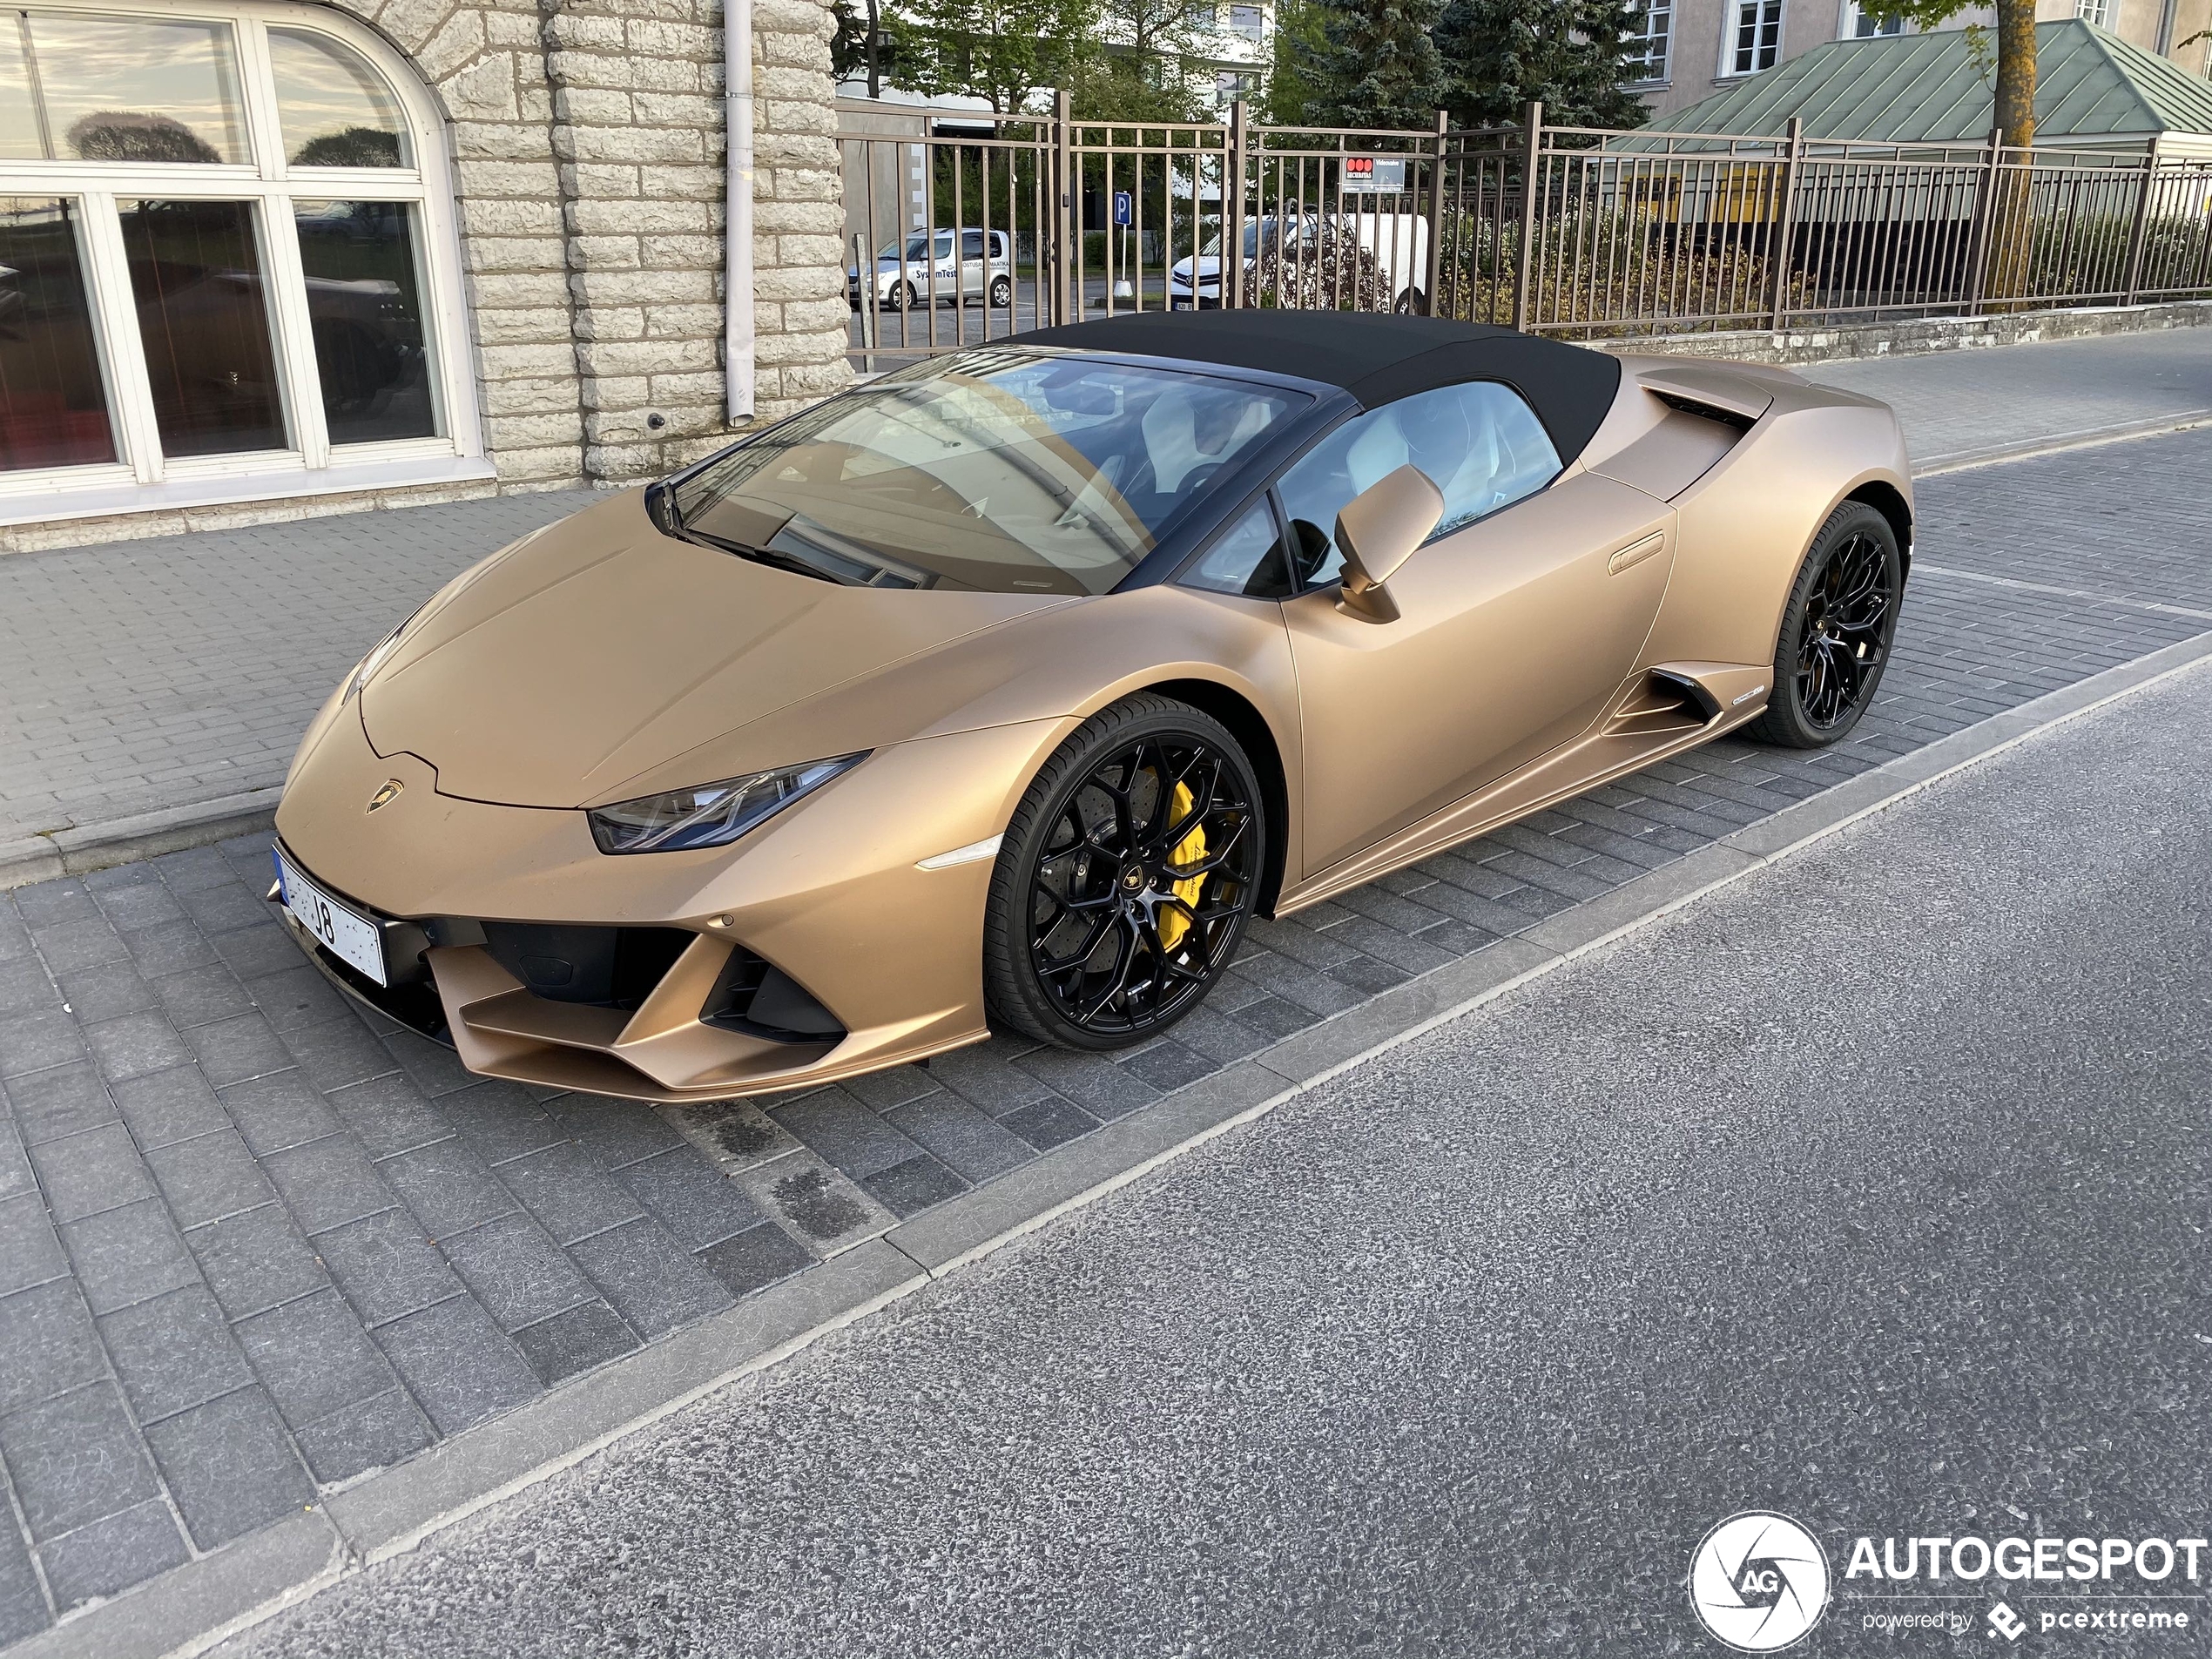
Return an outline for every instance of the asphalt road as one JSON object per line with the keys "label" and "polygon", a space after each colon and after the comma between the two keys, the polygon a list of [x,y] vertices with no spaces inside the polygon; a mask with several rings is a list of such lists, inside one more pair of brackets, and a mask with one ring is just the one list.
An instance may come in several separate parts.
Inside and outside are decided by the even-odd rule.
{"label": "asphalt road", "polygon": [[[2203,1230],[2212,1224],[2211,673],[2199,671],[2029,743],[1651,929],[1363,1067],[968,1271],[281,1617],[230,1651],[275,1655],[1720,1654],[1693,1623],[1681,1585],[1699,1536],[1732,1510],[1771,1507],[1810,1525],[1840,1569],[1855,1534],[2204,1534],[2212,1529],[2212,1291]],[[1979,1595],[1966,1636],[1869,1635],[1858,1583],[1798,1653],[2206,1652],[2208,1602],[2188,1635],[1987,1637]]]}

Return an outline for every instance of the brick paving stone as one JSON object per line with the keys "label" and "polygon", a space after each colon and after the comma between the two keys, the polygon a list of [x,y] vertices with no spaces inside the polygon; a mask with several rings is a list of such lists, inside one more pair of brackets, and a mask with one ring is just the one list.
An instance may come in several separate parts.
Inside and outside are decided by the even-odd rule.
{"label": "brick paving stone", "polygon": [[16,1123],[25,1143],[34,1145],[117,1121],[119,1114],[111,1094],[90,1061],[78,1061],[8,1081],[8,1093]]}
{"label": "brick paving stone", "polygon": [[56,1604],[64,1614],[87,1602],[111,1596],[188,1559],[187,1548],[166,1502],[151,1499],[42,1543],[37,1553]]}
{"label": "brick paving stone", "polygon": [[327,1485],[347,1481],[368,1470],[386,1467],[434,1443],[437,1433],[405,1389],[395,1387],[334,1411],[317,1421],[293,1430],[294,1441],[315,1480]]}
{"label": "brick paving stone", "polygon": [[885,1121],[968,1183],[981,1182],[1014,1168],[1034,1156],[1034,1148],[978,1108],[946,1090],[886,1111]]}
{"label": "brick paving stone", "polygon": [[[68,1224],[59,1230],[58,1241],[67,1243],[66,1271],[72,1271],[91,1312],[99,1316],[199,1282],[199,1273],[163,1201],[157,1195]],[[0,1262],[5,1262],[13,1253],[5,1239],[6,1221],[0,1217]],[[2,1218],[8,1206],[0,1206]]]}
{"label": "brick paving stone", "polygon": [[[101,1051],[98,1035],[109,1022],[159,1006],[154,988],[140,974],[127,956],[122,960],[58,975],[57,982],[59,996],[72,1015],[87,1028],[96,1056]],[[165,1021],[157,1022],[164,1036],[173,1042],[173,1032]],[[44,972],[36,972],[36,978],[44,984]],[[36,971],[39,965],[33,961],[25,966]],[[103,1065],[112,1077],[113,1069]]]}
{"label": "brick paving stone", "polygon": [[125,1126],[117,1122],[57,1139],[40,1142],[30,1149],[31,1160],[51,1212],[57,1223],[66,1223],[153,1195],[157,1191],[150,1170]]}
{"label": "brick paving stone", "polygon": [[156,1472],[113,1381],[98,1381],[0,1416],[0,1458],[4,1458],[10,1480],[34,1541],[40,1543],[161,1495]]}
{"label": "brick paving stone", "polygon": [[904,1218],[957,1196],[970,1184],[926,1152],[873,1175],[860,1183],[864,1189],[894,1215]]}
{"label": "brick paving stone", "polygon": [[813,1258],[781,1228],[765,1223],[700,1252],[699,1258],[735,1296],[742,1296],[785,1278],[811,1264]]}
{"label": "brick paving stone", "polygon": [[44,1629],[52,1619],[28,1542],[14,1521],[8,1504],[0,1501],[0,1648],[7,1647]]}
{"label": "brick paving stone", "polygon": [[290,1441],[282,1421],[264,1390],[250,1385],[147,1426],[150,1450],[197,1548],[205,1551],[306,1507],[314,1496],[313,1485]]}
{"label": "brick paving stone", "polygon": [[302,1072],[295,1069],[272,1073],[218,1089],[220,1103],[252,1151],[259,1159],[334,1134],[342,1126],[329,1107]]}
{"label": "brick paving stone", "polygon": [[443,1255],[432,1244],[411,1214],[391,1208],[317,1235],[313,1242],[333,1280],[365,1326],[373,1328],[462,1293],[462,1286]]}
{"label": "brick paving stone", "polygon": [[145,1157],[179,1225],[186,1231],[256,1207],[274,1199],[275,1192],[266,1173],[235,1131],[226,1128],[148,1151]]}
{"label": "brick paving stone", "polygon": [[396,1200],[358,1143],[347,1134],[340,1132],[278,1152],[261,1160],[261,1167],[266,1170],[302,1229],[310,1238],[393,1207]]}
{"label": "brick paving stone", "polygon": [[441,1434],[451,1434],[499,1411],[520,1404],[539,1393],[542,1386],[520,1352],[474,1300],[463,1295],[425,1309],[377,1330],[374,1339],[407,1383],[409,1392]]}
{"label": "brick paving stone", "polygon": [[575,1263],[534,1217],[516,1212],[442,1240],[442,1249],[471,1291],[503,1327],[511,1331],[541,1322],[590,1298],[594,1293]]}
{"label": "brick paving stone", "polygon": [[294,1062],[264,1015],[258,1010],[193,1028],[185,1034],[208,1082],[218,1088],[292,1068]]}
{"label": "brick paving stone", "polygon": [[219,1305],[205,1287],[196,1283],[159,1297],[138,1302],[98,1320],[99,1333],[119,1376],[134,1416],[141,1425],[152,1423],[248,1384],[253,1376]]}
{"label": "brick paving stone", "polygon": [[41,1197],[32,1191],[0,1201],[0,1298],[67,1276],[71,1265]]}
{"label": "brick paving stone", "polygon": [[583,1148],[570,1141],[565,1141],[500,1166],[501,1178],[559,1244],[566,1245],[641,1216],[644,1210],[626,1187],[599,1169]]}
{"label": "brick paving stone", "polygon": [[467,1143],[450,1136],[381,1160],[376,1169],[430,1236],[442,1237],[461,1233],[517,1210],[513,1194]]}
{"label": "brick paving stone", "polygon": [[547,1386],[637,1349],[640,1339],[619,1316],[604,1302],[590,1302],[513,1332],[514,1341],[542,1382]]}
{"label": "brick paving stone", "polygon": [[239,1322],[235,1329],[249,1362],[288,1423],[300,1428],[393,1388],[398,1384],[388,1361],[368,1337],[345,1301],[333,1289],[295,1300]]}
{"label": "brick paving stone", "polygon": [[841,1089],[831,1089],[811,1093],[771,1113],[779,1124],[847,1176],[858,1180],[912,1157],[916,1149],[871,1109]]}
{"label": "brick paving stone", "polygon": [[764,1218],[759,1209],[717,1169],[699,1158],[691,1148],[679,1141],[675,1149],[622,1168],[617,1177],[644,1206],[686,1250],[696,1251],[756,1225]]}
{"label": "brick paving stone", "polygon": [[323,1263],[282,1204],[273,1201],[194,1229],[183,1236],[202,1276],[229,1319],[238,1321],[326,1288],[331,1281]]}
{"label": "brick paving stone", "polygon": [[635,1331],[649,1339],[730,1303],[730,1291],[669,1231],[647,1216],[580,1240],[570,1252],[611,1305]]}

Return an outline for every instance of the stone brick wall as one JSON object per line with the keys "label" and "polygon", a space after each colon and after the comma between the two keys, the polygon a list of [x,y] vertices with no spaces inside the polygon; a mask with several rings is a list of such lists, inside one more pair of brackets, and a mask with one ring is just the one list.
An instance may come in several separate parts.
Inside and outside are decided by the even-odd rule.
{"label": "stone brick wall", "polygon": [[[719,0],[573,0],[541,6],[480,0],[341,0],[406,55],[447,108],[488,445],[504,488],[618,482],[655,475],[725,442],[723,385],[724,87]],[[842,384],[847,375],[828,7],[819,0],[755,0],[757,416],[770,419]]]}

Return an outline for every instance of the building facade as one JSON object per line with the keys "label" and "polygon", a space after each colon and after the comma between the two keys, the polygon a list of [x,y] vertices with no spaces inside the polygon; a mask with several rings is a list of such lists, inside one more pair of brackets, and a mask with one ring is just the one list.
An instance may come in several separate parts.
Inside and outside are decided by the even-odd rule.
{"label": "building facade", "polygon": [[[78,0],[0,12],[0,551],[505,490],[618,482],[654,475],[717,447],[748,418],[770,418],[840,386],[848,374],[828,8],[819,0],[752,0],[752,307],[728,304],[724,22],[718,0],[591,0],[547,7],[505,0]],[[733,342],[756,363],[747,384],[725,377]]]}
{"label": "building facade", "polygon": [[[1870,17],[1858,0],[1649,0],[1643,14],[1642,47],[1634,88],[1651,111],[1651,125],[1663,129],[1669,115],[1825,42],[1902,31],[1898,24]],[[2038,0],[2040,22],[2079,17],[2202,77],[2212,64],[2212,0]],[[1965,10],[1946,27],[1993,26],[1993,12]]]}

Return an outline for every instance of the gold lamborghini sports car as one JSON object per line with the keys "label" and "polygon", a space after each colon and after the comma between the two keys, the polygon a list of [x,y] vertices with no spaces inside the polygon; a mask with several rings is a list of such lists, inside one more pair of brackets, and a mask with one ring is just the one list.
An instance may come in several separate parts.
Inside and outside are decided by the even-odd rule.
{"label": "gold lamborghini sports car", "polygon": [[475,1072],[617,1096],[673,1101],[781,1089],[915,1060],[1006,1028],[1076,1049],[1109,1049],[1152,1038],[1193,1008],[1231,959],[1250,917],[1288,914],[1560,799],[1741,726],[1765,742],[1817,746],[1851,730],[1883,674],[1906,576],[1912,512],[1905,449],[1887,408],[1770,368],[1598,353],[1493,327],[1407,317],[1235,310],[1128,316],[1049,330],[899,370],[748,435],[699,465],[523,537],[449,583],[368,656],[314,718],[278,811],[276,899],[314,960],[357,996],[453,1048]]}

